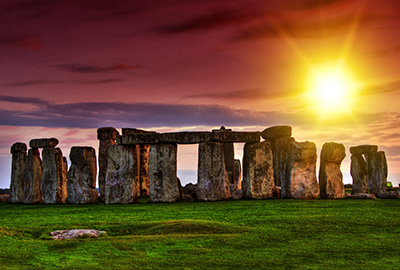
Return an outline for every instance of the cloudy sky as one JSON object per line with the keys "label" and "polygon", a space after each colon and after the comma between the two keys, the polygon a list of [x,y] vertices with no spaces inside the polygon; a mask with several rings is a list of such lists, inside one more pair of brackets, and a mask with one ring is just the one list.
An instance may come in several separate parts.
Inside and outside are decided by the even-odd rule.
{"label": "cloudy sky", "polygon": [[[71,146],[88,145],[97,148],[96,129],[103,126],[144,128],[158,131],[209,130],[223,125],[236,130],[260,131],[269,126],[287,124],[293,126],[293,135],[298,141],[313,140],[320,151],[324,142],[335,141],[346,145],[347,156],[342,166],[346,182],[351,182],[349,176],[349,146],[374,143],[386,152],[389,165],[389,180],[397,184],[400,180],[400,108],[399,104],[400,82],[400,14],[400,0],[361,1],[337,0],[260,1],[254,0],[219,1],[203,0],[96,1],[72,0],[13,0],[0,2],[0,126],[0,187],[8,187],[11,162],[10,147],[16,141],[28,143],[31,138],[57,137],[64,154],[68,156]],[[312,73],[333,70],[338,65],[351,87],[337,86],[346,93],[321,96],[313,90]],[[180,146],[178,160],[179,177],[196,174],[197,146]],[[240,157],[242,145],[237,145],[237,157]],[[336,93],[334,87],[326,87]]]}

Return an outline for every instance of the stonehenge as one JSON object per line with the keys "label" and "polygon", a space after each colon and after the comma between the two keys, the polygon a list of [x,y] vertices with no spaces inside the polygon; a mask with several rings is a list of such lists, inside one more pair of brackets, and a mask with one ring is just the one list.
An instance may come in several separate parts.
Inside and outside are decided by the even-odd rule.
{"label": "stonehenge", "polygon": [[13,144],[11,148],[12,160],[11,176],[10,187],[10,201],[13,203],[18,203],[23,202],[24,194],[23,185],[25,169],[25,165],[27,154],[27,148],[26,144],[17,142]]}
{"label": "stonehenge", "polygon": [[342,161],[346,156],[345,152],[345,148],[343,144],[333,143],[325,143],[322,148],[320,158],[320,167],[319,176],[320,194],[321,198],[328,199],[339,199],[345,197],[345,192],[343,182],[343,176],[340,167]]}
{"label": "stonehenge", "polygon": [[[70,150],[69,158],[71,163],[69,167],[56,138],[46,138],[32,139],[29,143],[30,149],[23,143],[19,142],[12,145],[10,151],[12,156],[10,190],[10,203],[39,204],[69,203],[78,204],[92,203],[119,204],[136,203],[141,197],[148,197],[150,202],[159,203],[170,203],[182,200],[215,201],[246,198],[251,199],[287,198],[296,199],[314,199],[318,197],[326,199],[400,198],[400,191],[386,191],[388,169],[385,153],[375,145],[363,145],[350,147],[351,159],[350,173],[353,179],[352,195],[345,195],[341,164],[346,155],[344,144],[331,142],[324,144],[321,148],[319,174],[317,179],[317,148],[313,142],[297,142],[292,136],[292,128],[288,126],[273,126],[265,129],[261,132],[232,131],[223,127],[209,131],[177,132],[162,133],[134,128],[122,128],[121,136],[118,130],[112,127],[97,128],[97,137],[99,141],[98,157],[94,148],[89,146],[73,146]],[[177,174],[177,153],[179,144],[198,144],[198,156],[197,183],[182,187]],[[235,143],[244,143],[243,160],[235,159]],[[98,178],[98,190],[95,186]]]}
{"label": "stonehenge", "polygon": [[243,166],[243,196],[247,198],[260,199],[264,199],[273,197],[273,192],[275,185],[273,166],[272,148],[270,142],[260,142],[256,143],[246,143],[244,147]]}
{"label": "stonehenge", "polygon": [[71,203],[96,203],[98,199],[98,194],[96,189],[97,169],[95,149],[92,147],[72,147],[70,153],[71,165],[67,175],[67,180],[68,202]]}

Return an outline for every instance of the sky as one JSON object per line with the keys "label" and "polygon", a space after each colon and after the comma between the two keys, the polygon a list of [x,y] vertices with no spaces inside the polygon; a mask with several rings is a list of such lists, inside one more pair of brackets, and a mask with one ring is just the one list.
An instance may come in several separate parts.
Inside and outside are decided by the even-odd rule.
{"label": "sky", "polygon": [[[235,0],[231,1],[151,0],[147,1],[125,0],[108,1],[62,0],[12,0],[0,2],[0,187],[9,188],[11,160],[10,147],[15,141],[28,143],[32,138],[57,137],[65,157],[72,146],[93,146],[97,151],[96,129],[103,126],[142,128],[161,132],[217,129],[222,125],[237,131],[261,131],[270,126],[291,124],[296,141],[315,141],[319,153],[324,142],[336,142],[345,144],[347,155],[341,166],[345,183],[351,183],[349,146],[375,144],[386,153],[389,169],[389,180],[397,186],[400,182],[400,109],[399,103],[400,85],[400,13],[400,0],[314,0],[280,1]],[[196,181],[197,157],[197,146],[178,146],[178,174],[183,183]],[[243,144],[236,144],[236,157],[241,159]],[[338,75],[342,84],[331,83],[331,73]]]}

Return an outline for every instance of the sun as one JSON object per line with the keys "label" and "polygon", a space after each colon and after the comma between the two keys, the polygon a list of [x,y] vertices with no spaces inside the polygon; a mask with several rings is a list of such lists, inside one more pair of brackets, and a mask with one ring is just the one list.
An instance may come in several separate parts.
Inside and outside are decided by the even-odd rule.
{"label": "sun", "polygon": [[321,115],[329,115],[347,113],[353,111],[355,104],[355,99],[359,86],[359,84],[350,68],[345,65],[343,61],[339,61],[335,62],[327,62],[310,67],[307,78],[306,83],[307,99],[314,111]]}

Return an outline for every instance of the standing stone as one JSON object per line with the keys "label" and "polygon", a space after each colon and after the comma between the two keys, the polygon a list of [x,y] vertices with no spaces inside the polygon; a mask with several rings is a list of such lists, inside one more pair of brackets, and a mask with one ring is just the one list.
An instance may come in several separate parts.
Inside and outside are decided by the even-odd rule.
{"label": "standing stone", "polygon": [[139,148],[140,153],[140,157],[139,161],[140,167],[139,179],[140,189],[140,197],[148,197],[149,195],[149,159],[150,145],[146,144],[142,144],[144,145],[140,145],[140,150]]}
{"label": "standing stone", "polygon": [[24,188],[24,198],[23,202],[27,204],[34,204],[42,202],[41,183],[42,171],[42,161],[40,157],[40,151],[36,148],[32,148],[34,149],[29,149],[27,158],[26,159],[25,173]]}
{"label": "standing stone", "polygon": [[230,196],[229,181],[228,174],[226,169],[223,148],[223,143],[215,142],[199,143],[198,164],[198,185],[197,194],[198,200],[207,201],[215,201],[229,198]]}
{"label": "standing stone", "polygon": [[113,145],[109,147],[108,154],[108,165],[106,174],[105,191],[105,204],[126,203],[133,203],[137,201],[138,197],[138,181],[136,177],[137,175],[137,160],[135,147],[122,145]]}
{"label": "standing stone", "polygon": [[19,203],[23,202],[24,188],[24,177],[26,157],[27,155],[26,153],[27,147],[25,143],[14,143],[11,148],[12,160],[10,188],[10,202],[15,203]]}
{"label": "standing stone", "polygon": [[234,185],[236,190],[241,189],[242,189],[242,186],[241,163],[239,159],[235,159],[234,172],[234,178],[235,176]]}
{"label": "standing stone", "polygon": [[108,150],[111,145],[116,145],[115,141],[119,133],[115,128],[111,127],[102,127],[97,130],[97,137],[99,141],[99,156],[98,160],[99,166],[99,174],[98,178],[100,194],[100,198],[104,201],[105,191],[105,185],[107,169],[108,161]]}
{"label": "standing stone", "polygon": [[342,173],[340,169],[341,163],[346,156],[345,152],[345,148],[343,144],[333,143],[325,143],[322,148],[321,152],[319,177],[320,193],[321,198],[328,199],[337,199],[345,197],[345,192],[343,182],[343,177]]}
{"label": "standing stone", "polygon": [[181,196],[180,191],[180,183],[177,177],[177,144],[155,144],[151,145],[149,155],[149,194],[151,202],[174,202],[179,200]]}
{"label": "standing stone", "polygon": [[273,197],[273,190],[275,186],[273,167],[273,160],[271,144],[268,142],[261,142],[259,143],[246,143],[244,147],[243,164],[243,196],[249,198],[260,199],[264,199]]}
{"label": "standing stone", "polygon": [[317,158],[316,147],[313,142],[292,142],[290,148],[287,167],[287,175],[285,181],[282,182],[281,196],[284,198],[307,199],[315,199],[319,194],[319,187],[316,175],[316,164]]}
{"label": "standing stone", "polygon": [[70,156],[71,164],[67,177],[68,201],[70,203],[96,203],[98,199],[98,193],[96,189],[97,165],[96,158],[95,149],[91,147],[72,147],[70,152]]}
{"label": "standing stone", "polygon": [[275,186],[282,186],[282,182],[287,181],[287,169],[288,161],[290,154],[291,144],[296,140],[291,137],[283,137],[279,138],[269,141],[271,142],[273,155],[274,172]]}
{"label": "standing stone", "polygon": [[63,156],[60,148],[55,148],[47,147],[42,150],[42,154],[43,162],[42,164],[43,168],[41,182],[41,188],[43,199],[43,203],[65,203],[67,198],[67,189],[66,185],[67,179],[67,167],[66,160]]}
{"label": "standing stone", "polygon": [[367,172],[367,181],[370,192],[374,194],[378,197],[382,194],[386,192],[387,181],[387,177],[388,173],[386,156],[384,151],[374,152],[366,154]]}
{"label": "standing stone", "polygon": [[353,181],[352,190],[352,194],[364,193],[368,193],[369,191],[366,175],[367,175],[367,167],[366,162],[362,155],[360,154],[353,154],[351,157],[351,167],[350,171]]}
{"label": "standing stone", "polygon": [[223,143],[223,148],[225,164],[225,167],[227,171],[230,185],[231,184],[234,184],[235,174],[235,161],[234,144],[232,143]]}

